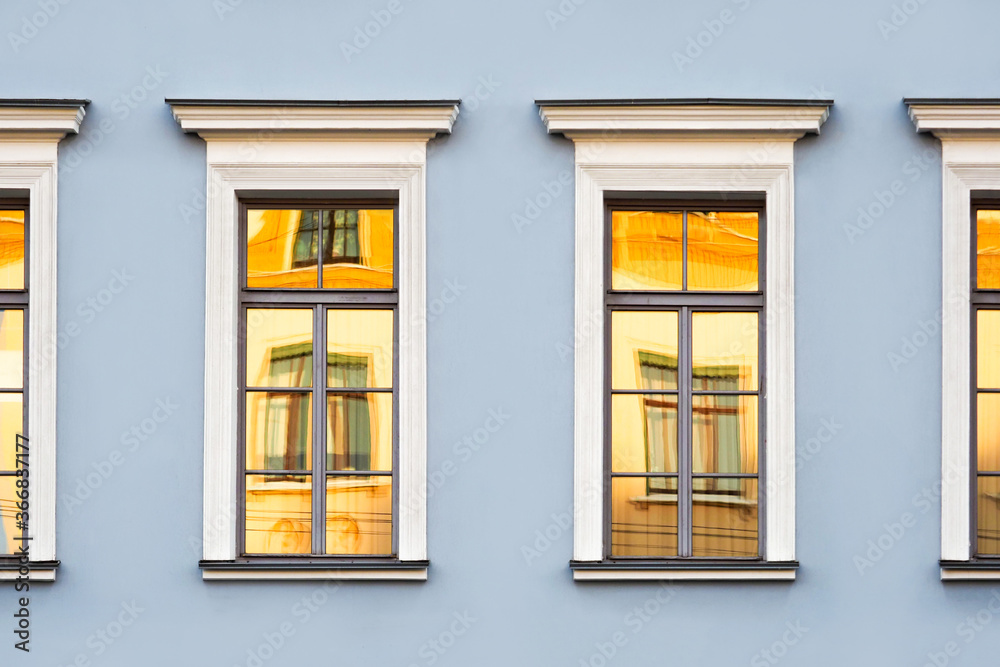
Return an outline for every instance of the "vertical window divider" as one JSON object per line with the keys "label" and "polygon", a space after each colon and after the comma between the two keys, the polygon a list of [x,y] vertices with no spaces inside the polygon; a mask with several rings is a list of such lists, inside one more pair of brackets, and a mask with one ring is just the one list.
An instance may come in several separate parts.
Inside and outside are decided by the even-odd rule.
{"label": "vertical window divider", "polygon": [[[692,518],[693,506],[692,497],[692,461],[693,451],[692,432],[692,387],[693,383],[691,337],[691,309],[686,306],[681,306],[678,319],[678,369],[678,541],[678,557],[690,557],[693,551]],[[685,231],[687,215],[685,211]]]}
{"label": "vertical window divider", "polygon": [[326,450],[325,435],[326,399],[325,395],[326,375],[326,308],[321,304],[314,305],[312,372],[313,377],[312,388],[313,399],[312,418],[312,506],[312,548],[314,554],[326,554],[326,511]]}

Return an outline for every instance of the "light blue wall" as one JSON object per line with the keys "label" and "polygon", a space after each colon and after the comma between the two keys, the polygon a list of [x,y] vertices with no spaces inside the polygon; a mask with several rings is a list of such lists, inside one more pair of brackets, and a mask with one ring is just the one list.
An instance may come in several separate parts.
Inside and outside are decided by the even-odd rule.
{"label": "light blue wall", "polygon": [[[925,0],[900,28],[884,38],[877,21],[892,19],[890,0],[805,3],[788,0],[714,0],[703,3],[586,1],[553,29],[545,12],[558,12],[559,1],[476,3],[447,0],[402,0],[403,11],[349,63],[338,46],[389,2],[245,1],[220,16],[213,0],[67,2],[32,39],[13,47],[9,39],[40,6],[30,0],[0,3],[0,97],[83,97],[92,99],[82,135],[62,143],[64,169],[59,185],[59,324],[82,329],[59,353],[59,498],[62,502],[116,448],[126,459],[79,507],[60,506],[58,520],[59,582],[33,590],[33,651],[27,658],[9,648],[13,592],[0,589],[0,664],[68,665],[80,654],[96,665],[247,665],[247,653],[287,621],[295,633],[266,665],[431,665],[427,643],[449,629],[454,614],[468,612],[476,621],[437,661],[437,665],[602,665],[598,644],[623,631],[627,641],[608,665],[769,665],[758,653],[782,640],[789,622],[809,629],[779,662],[789,665],[922,665],[953,641],[960,653],[949,664],[985,665],[997,656],[999,621],[976,633],[958,625],[988,604],[994,587],[938,582],[939,516],[940,338],[937,334],[897,369],[888,360],[938,312],[940,295],[940,173],[937,159],[914,180],[906,162],[938,147],[933,139],[916,135],[901,103],[902,96],[997,96],[996,6],[984,2]],[[657,584],[581,585],[570,580],[571,534],[566,531],[529,565],[522,552],[572,501],[572,361],[558,347],[572,342],[573,196],[567,190],[531,226],[517,231],[511,218],[574,162],[571,142],[545,134],[532,101],[539,97],[808,97],[818,92],[837,101],[821,136],[802,139],[796,147],[797,430],[801,461],[797,488],[799,580],[790,585],[689,584],[677,586],[669,602],[643,623],[627,616],[657,593]],[[345,583],[305,622],[292,609],[316,584],[207,584],[197,568],[201,530],[204,259],[203,213],[184,216],[205,185],[204,143],[180,133],[163,98],[465,98],[453,136],[432,142],[428,175],[428,299],[456,281],[464,290],[429,326],[429,471],[453,459],[459,471],[434,493],[429,506],[430,581],[420,584]],[[845,228],[898,178],[907,191],[853,243]],[[679,70],[673,56],[726,8],[736,17],[693,62]],[[452,448],[500,409],[511,418],[470,460],[461,460]],[[168,398],[180,407],[134,452],[120,438]],[[145,611],[101,656],[92,637],[133,600]],[[86,299],[98,297],[117,269],[134,278],[99,314],[87,315]],[[114,102],[141,84],[148,66],[167,74],[133,110]],[[806,447],[825,419],[841,428],[807,460]],[[880,537],[893,546],[861,575],[856,563]],[[906,512],[917,522],[897,540],[882,536]],[[484,77],[497,87],[475,103],[477,87]],[[926,489],[933,499],[925,506],[913,499]]]}

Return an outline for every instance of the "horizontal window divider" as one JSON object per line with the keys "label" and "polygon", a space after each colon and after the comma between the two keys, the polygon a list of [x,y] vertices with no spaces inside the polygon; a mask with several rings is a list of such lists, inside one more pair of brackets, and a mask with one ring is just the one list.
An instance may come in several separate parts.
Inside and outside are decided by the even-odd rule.
{"label": "horizontal window divider", "polygon": [[307,476],[313,473],[309,470],[271,470],[247,469],[244,474],[251,475],[274,476]]}
{"label": "horizontal window divider", "polygon": [[760,475],[757,473],[692,473],[692,478],[703,478],[710,479],[714,478],[718,479],[722,478],[743,479],[756,479]]}
{"label": "horizontal window divider", "polygon": [[993,291],[985,290],[981,290],[973,286],[973,290],[970,294],[970,303],[973,305],[1000,305],[1000,290]]}
{"label": "horizontal window divider", "polygon": [[659,478],[677,478],[680,473],[674,472],[666,472],[662,473],[652,472],[616,472],[612,471],[610,474],[615,477],[636,477]]}
{"label": "horizontal window divider", "polygon": [[359,471],[337,470],[327,470],[325,475],[330,476],[344,477],[355,476],[363,477],[372,476],[392,476],[393,471]]}
{"label": "horizontal window divider", "polygon": [[757,390],[692,390],[692,395],[713,395],[752,396],[757,396],[760,392]]}
{"label": "horizontal window divider", "polygon": [[636,307],[636,309],[648,308],[690,307],[698,311],[737,311],[764,307],[764,296],[759,293],[725,293],[703,292],[608,292],[606,297],[608,306],[615,310],[620,306]]}
{"label": "horizontal window divider", "polygon": [[630,389],[626,390],[620,390],[612,389],[610,393],[613,395],[617,394],[624,395],[676,395],[679,393],[677,389],[669,390],[646,390],[640,389],[634,390]]}
{"label": "horizontal window divider", "polygon": [[375,393],[392,393],[394,388],[386,388],[382,387],[376,388],[368,387],[370,388],[358,388],[354,387],[348,388],[341,388],[339,387],[335,388],[327,388],[327,394],[352,394]]}
{"label": "horizontal window divider", "polygon": [[977,388],[975,391],[978,393],[1000,393],[1000,388]]}
{"label": "horizontal window divider", "polygon": [[0,308],[4,308],[10,306],[27,306],[29,302],[29,296],[27,291],[0,290]]}
{"label": "horizontal window divider", "polygon": [[325,305],[351,306],[364,307],[373,305],[398,306],[399,297],[397,291],[363,292],[353,292],[348,290],[318,289],[270,290],[244,288],[241,294],[241,303],[248,307],[275,304],[306,307],[313,307],[318,304]]}
{"label": "horizontal window divider", "polygon": [[311,393],[314,391],[312,387],[260,387],[248,386],[245,391],[249,393]]}
{"label": "horizontal window divider", "polygon": [[1000,476],[1000,471],[978,471],[973,474],[981,476]]}

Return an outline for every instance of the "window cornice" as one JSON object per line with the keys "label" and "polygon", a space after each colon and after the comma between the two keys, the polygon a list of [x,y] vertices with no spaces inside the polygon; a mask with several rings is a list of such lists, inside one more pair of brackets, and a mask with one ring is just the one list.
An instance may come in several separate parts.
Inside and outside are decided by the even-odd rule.
{"label": "window cornice", "polygon": [[685,133],[702,134],[708,133],[731,134],[773,135],[793,140],[810,133],[818,134],[822,125],[828,117],[833,102],[826,100],[757,100],[738,99],[728,100],[707,98],[699,100],[686,99],[632,100],[541,100],[536,102],[542,119],[549,133],[560,133],[570,138],[586,138],[598,135],[605,140],[616,136],[654,138],[658,135],[672,136]]}
{"label": "window cornice", "polygon": [[303,133],[342,135],[356,133],[369,136],[383,133],[395,137],[431,139],[439,134],[450,134],[458,113],[460,100],[386,101],[300,101],[167,99],[175,119],[185,132],[198,134],[206,139],[228,135],[266,132],[284,135]]}
{"label": "window cornice", "polygon": [[89,100],[4,99],[0,99],[0,139],[12,133],[37,133],[51,135],[52,140],[57,141],[66,135],[79,133]]}
{"label": "window cornice", "polygon": [[918,132],[930,132],[940,138],[974,138],[985,136],[1000,137],[1000,99],[944,98],[906,98],[902,101],[908,106],[909,114]]}

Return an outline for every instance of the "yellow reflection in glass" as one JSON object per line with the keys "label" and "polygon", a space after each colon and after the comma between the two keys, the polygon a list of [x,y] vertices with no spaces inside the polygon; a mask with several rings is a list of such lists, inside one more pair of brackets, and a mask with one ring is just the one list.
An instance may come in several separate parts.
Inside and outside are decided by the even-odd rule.
{"label": "yellow reflection in glass", "polygon": [[612,441],[612,471],[617,472],[634,472],[677,473],[677,394],[653,395],[631,394],[616,394],[611,397]]}
{"label": "yellow reflection in glass", "polygon": [[976,271],[978,288],[985,289],[1000,289],[1000,210],[978,210],[977,215],[977,233],[976,237],[977,253],[977,262]]}
{"label": "yellow reflection in glass", "polygon": [[391,388],[393,371],[393,310],[344,309],[332,309],[328,311],[327,346],[328,387],[377,388]]}
{"label": "yellow reflection in glass", "polygon": [[677,493],[676,478],[613,477],[611,487],[611,556],[616,557],[628,556],[649,557],[668,557],[677,555]]}
{"label": "yellow reflection in glass", "polygon": [[994,393],[978,393],[977,398],[977,448],[978,470],[982,472],[1000,472],[1000,394]]}
{"label": "yellow reflection in glass", "polygon": [[715,395],[693,395],[692,400],[692,468],[694,473],[738,473],[753,474],[757,473],[758,445],[758,400],[757,396]]}
{"label": "yellow reflection in glass", "polygon": [[[23,402],[21,393],[0,393],[0,472],[11,472],[17,470],[17,434],[23,434]],[[24,454],[23,448],[20,453]]]}
{"label": "yellow reflection in glass", "polygon": [[20,389],[23,385],[23,367],[24,355],[23,351],[24,333],[24,310],[0,310],[0,388],[9,389]]}
{"label": "yellow reflection in glass", "polygon": [[23,543],[19,541],[15,542],[14,538],[20,536],[22,532],[17,529],[15,517],[16,513],[20,511],[15,504],[23,501],[15,495],[19,490],[16,486],[17,477],[11,476],[0,476],[0,555],[16,554],[17,548]]}
{"label": "yellow reflection in glass", "polygon": [[756,390],[758,386],[758,314],[754,312],[694,312],[692,318],[693,390]]}
{"label": "yellow reflection in glass", "polygon": [[683,239],[683,214],[677,212],[630,211],[612,211],[612,290],[678,290],[682,289]]}
{"label": "yellow reflection in glass", "polygon": [[1000,476],[979,476],[977,480],[978,491],[977,496],[977,555],[1000,555]]}
{"label": "yellow reflection in glass", "polygon": [[689,212],[687,230],[687,290],[756,291],[758,287],[758,241],[759,231],[758,214],[754,212]]}
{"label": "yellow reflection in glass", "polygon": [[1000,388],[1000,310],[977,310],[977,388]]}
{"label": "yellow reflection in glass", "polygon": [[312,385],[312,345],[313,311],[307,309],[256,308],[247,310],[246,323],[247,387],[307,387]]}
{"label": "yellow reflection in glass", "polygon": [[285,393],[248,391],[246,397],[246,465],[248,470],[311,470],[311,449],[312,431],[311,394],[307,392],[289,392]]}
{"label": "yellow reflection in glass", "polygon": [[320,228],[321,210],[247,210],[247,286],[253,288],[318,288],[317,258],[320,240]]}
{"label": "yellow reflection in glass", "polygon": [[278,476],[246,475],[246,529],[245,552],[249,554],[311,554],[311,481],[309,476]]}
{"label": "yellow reflection in glass", "polygon": [[25,269],[24,271],[25,247],[24,239],[25,215],[24,211],[0,210],[0,289],[24,289]]}
{"label": "yellow reflection in glass", "polygon": [[343,289],[391,289],[393,285],[394,247],[394,211],[375,209],[337,209],[324,212],[323,229],[323,287]]}
{"label": "yellow reflection in glass", "polygon": [[759,556],[758,535],[758,481],[754,479],[715,479],[695,478],[693,482],[692,529],[692,555],[696,557],[715,557],[719,558],[754,557]]}
{"label": "yellow reflection in glass", "polygon": [[657,312],[641,311],[613,311],[612,316],[612,389],[640,389],[665,390],[677,388],[678,331],[678,315],[676,311]]}
{"label": "yellow reflection in glass", "polygon": [[392,429],[393,417],[391,393],[332,393],[328,393],[327,431],[327,470],[344,471],[392,471]]}
{"label": "yellow reflection in glass", "polygon": [[326,550],[330,555],[390,555],[392,551],[392,476],[329,476],[327,481]]}

